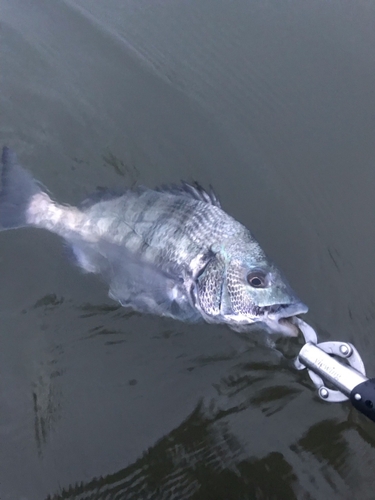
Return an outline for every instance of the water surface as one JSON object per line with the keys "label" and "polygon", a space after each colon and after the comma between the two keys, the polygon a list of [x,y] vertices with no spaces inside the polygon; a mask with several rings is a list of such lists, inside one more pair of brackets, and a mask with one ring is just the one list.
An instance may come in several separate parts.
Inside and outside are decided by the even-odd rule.
{"label": "water surface", "polygon": [[[62,202],[77,203],[98,186],[154,185],[186,179],[214,185],[225,209],[250,228],[310,308],[307,318],[323,339],[352,341],[363,356],[370,377],[375,375],[375,265],[375,168],[375,10],[372,2],[231,1],[71,0],[1,0],[1,142],[15,148],[21,160]],[[37,229],[0,233],[0,500],[95,499],[190,499],[199,500],[373,498],[375,457],[373,424],[361,418],[346,404],[330,405],[318,400],[306,374],[293,371],[278,351],[267,346],[263,334],[239,336],[224,327],[181,323],[131,313],[108,299],[103,283],[71,266],[57,237]],[[283,351],[298,347],[285,341],[277,344]]]}

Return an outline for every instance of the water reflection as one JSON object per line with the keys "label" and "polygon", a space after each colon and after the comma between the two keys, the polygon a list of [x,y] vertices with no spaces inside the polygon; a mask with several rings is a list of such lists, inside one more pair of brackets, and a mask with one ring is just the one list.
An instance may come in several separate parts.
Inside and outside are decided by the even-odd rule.
{"label": "water reflection", "polygon": [[62,297],[58,298],[53,292],[52,294],[48,294],[44,296],[36,301],[33,307],[38,308],[42,307],[44,308],[58,306],[64,302],[64,298]]}
{"label": "water reflection", "polygon": [[[56,424],[60,418],[61,406],[61,400],[62,394],[56,383],[55,379],[64,373],[57,365],[57,361],[54,356],[49,361],[40,364],[36,379],[32,383],[32,397],[34,416],[34,430],[37,449],[39,457],[43,455],[43,449],[47,442],[49,435],[54,429]],[[57,351],[60,351],[61,347],[57,347]],[[58,356],[61,353],[57,352]]]}
{"label": "water reflection", "polygon": [[298,499],[297,478],[291,466],[280,452],[271,452],[261,459],[247,458],[242,446],[230,431],[227,424],[217,415],[209,415],[200,403],[192,414],[177,428],[144,453],[142,457],[134,463],[115,473],[62,489],[59,493],[47,497],[48,500],[76,499],[82,500],[91,499],[158,500],[167,499],[174,500],[190,499],[194,500],[263,499]]}
{"label": "water reflection", "polygon": [[351,424],[347,422],[340,422],[334,419],[328,419],[312,426],[303,438],[300,439],[296,447],[294,448],[296,452],[303,451],[313,454],[317,459],[323,463],[327,463],[344,478],[347,477],[350,467],[350,462],[349,457],[351,452],[349,444],[345,436],[345,432],[351,428]]}
{"label": "water reflection", "polygon": [[111,152],[107,150],[106,154],[102,155],[102,158],[105,164],[112,167],[119,176],[126,177],[126,185],[128,188],[134,187],[140,177],[140,173],[136,166],[133,162],[126,163],[122,160],[118,158]]}

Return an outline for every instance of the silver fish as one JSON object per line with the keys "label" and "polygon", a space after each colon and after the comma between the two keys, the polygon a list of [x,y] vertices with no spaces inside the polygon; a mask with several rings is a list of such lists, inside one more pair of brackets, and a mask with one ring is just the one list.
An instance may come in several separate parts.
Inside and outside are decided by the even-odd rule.
{"label": "silver fish", "polygon": [[298,329],[285,319],[307,312],[307,307],[299,300],[277,268],[267,257],[248,229],[224,212],[217,197],[212,190],[206,191],[197,183],[167,186],[154,190],[143,187],[125,190],[122,194],[104,190],[98,191],[78,207],[62,205],[53,201],[38,182],[18,164],[15,153],[7,148],[3,148],[2,190],[0,194],[0,229],[10,229],[25,226],[44,228],[61,236],[70,246],[78,264],[85,272],[100,274],[109,285],[109,296],[123,305],[139,311],[191,322],[203,320],[209,323],[225,323],[235,330],[243,331],[260,321],[271,332],[279,332],[288,335],[296,335]]}

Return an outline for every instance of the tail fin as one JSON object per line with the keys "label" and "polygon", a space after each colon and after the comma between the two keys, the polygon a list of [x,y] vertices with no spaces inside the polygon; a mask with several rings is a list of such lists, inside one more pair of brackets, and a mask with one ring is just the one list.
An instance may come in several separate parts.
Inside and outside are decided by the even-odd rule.
{"label": "tail fin", "polygon": [[1,173],[2,188],[0,194],[0,229],[9,229],[26,226],[27,223],[25,214],[31,197],[41,191],[40,186],[26,170],[21,167],[18,163],[16,155],[11,149],[4,147],[2,154],[2,175]]}

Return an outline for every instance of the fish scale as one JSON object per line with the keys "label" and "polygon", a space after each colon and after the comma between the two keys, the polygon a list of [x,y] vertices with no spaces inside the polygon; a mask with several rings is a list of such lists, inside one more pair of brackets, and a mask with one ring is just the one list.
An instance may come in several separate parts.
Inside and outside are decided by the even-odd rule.
{"label": "fish scale", "polygon": [[235,330],[248,330],[253,324],[263,324],[269,331],[292,335],[296,334],[296,327],[284,319],[307,311],[307,307],[299,300],[280,271],[266,255],[249,230],[222,210],[220,203],[212,188],[207,192],[198,183],[167,186],[155,189],[140,187],[129,189],[121,194],[101,189],[77,207],[56,203],[18,162],[14,152],[4,147],[3,154],[2,189],[0,193],[0,229],[12,229],[24,226],[32,226],[46,229],[60,235],[71,248],[77,264],[86,272],[99,274],[109,286],[109,296],[123,305],[139,311],[191,322],[202,320],[212,323],[223,323]]}

